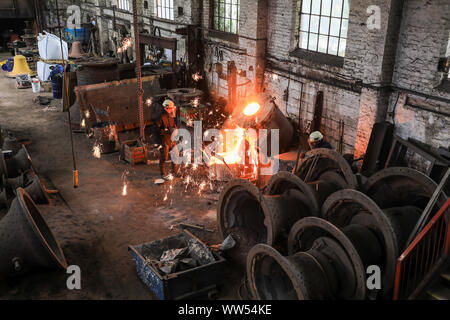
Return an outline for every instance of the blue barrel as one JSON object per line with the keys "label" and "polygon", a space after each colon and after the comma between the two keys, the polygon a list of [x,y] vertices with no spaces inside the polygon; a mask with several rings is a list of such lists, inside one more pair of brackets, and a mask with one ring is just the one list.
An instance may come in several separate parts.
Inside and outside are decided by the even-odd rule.
{"label": "blue barrel", "polygon": [[53,98],[56,99],[61,99],[62,97],[62,85],[63,81],[62,80],[63,78],[59,76],[54,76],[51,78],[52,88]]}

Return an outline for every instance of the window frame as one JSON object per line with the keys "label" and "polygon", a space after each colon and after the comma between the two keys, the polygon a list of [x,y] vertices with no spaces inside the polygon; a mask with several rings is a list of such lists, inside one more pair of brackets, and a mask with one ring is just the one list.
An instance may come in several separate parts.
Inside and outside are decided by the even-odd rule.
{"label": "window frame", "polygon": [[[210,0],[211,8],[211,29],[215,32],[232,35],[239,35],[240,13],[241,0],[234,0],[238,3],[233,4],[233,0]],[[216,16],[218,21],[223,19],[223,29],[218,28],[216,24]],[[218,12],[221,4],[225,5],[224,6],[224,12],[223,16],[218,16],[219,12]],[[228,4],[230,8],[230,16],[228,19],[225,12],[225,8]],[[229,32],[226,28],[226,20],[230,20],[230,25]],[[236,6],[236,17],[233,16],[233,6]],[[235,21],[235,33],[233,30],[233,21]],[[218,9],[216,13],[216,8]],[[217,3],[217,7],[216,6]]]}
{"label": "window frame", "polygon": [[[333,16],[333,10],[334,0],[330,0],[330,10],[329,15],[324,14],[322,0],[299,0],[296,7],[297,19],[295,30],[296,42],[294,48],[289,55],[321,64],[328,64],[333,66],[342,67],[344,63],[345,55],[347,53],[348,41],[348,32],[350,9],[350,0],[342,0],[342,6],[340,16]],[[339,34],[336,36],[331,34],[332,18],[339,19]],[[326,52],[319,51],[319,46],[320,36],[326,36],[327,41],[326,46]],[[326,34],[321,32],[321,18],[328,18],[328,30]],[[318,17],[317,32],[312,32],[311,27],[311,19],[312,15]],[[331,42],[330,41],[331,37],[337,39],[337,46],[336,53],[330,51]],[[307,16],[308,18],[308,31],[302,30],[302,15]],[[316,35],[317,39],[315,49],[310,48],[310,38],[311,34]],[[308,36],[306,44],[306,48],[302,47],[301,37],[302,33],[307,33]],[[312,2],[315,1],[320,1],[318,13],[313,13]],[[340,55],[339,49],[342,40],[345,40],[345,46],[343,55]],[[305,1],[309,1],[309,12],[304,12],[303,5]],[[342,34],[344,20],[347,20],[347,35]],[[343,13],[347,2],[348,10],[348,16],[346,17]]]}
{"label": "window frame", "polygon": [[[119,11],[120,10],[127,12],[131,12],[132,10],[132,0],[116,0],[116,7]],[[126,4],[126,8],[122,7],[121,4]]]}
{"label": "window frame", "polygon": [[[175,5],[174,0],[154,0],[153,5],[154,3],[154,15],[156,18],[165,20],[174,21],[175,19],[175,9],[174,11]],[[169,17],[167,17],[165,13],[164,16],[159,16],[159,8],[161,8],[161,12],[165,12],[166,14],[167,8],[169,11]],[[162,3],[159,6],[158,3]]]}

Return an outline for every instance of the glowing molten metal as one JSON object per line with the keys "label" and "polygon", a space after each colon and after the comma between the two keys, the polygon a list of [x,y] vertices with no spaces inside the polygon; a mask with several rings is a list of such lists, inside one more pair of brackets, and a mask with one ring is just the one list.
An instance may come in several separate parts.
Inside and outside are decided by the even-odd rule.
{"label": "glowing molten metal", "polygon": [[260,105],[258,103],[254,102],[249,104],[244,108],[243,113],[248,116],[251,116],[257,113],[260,108]]}

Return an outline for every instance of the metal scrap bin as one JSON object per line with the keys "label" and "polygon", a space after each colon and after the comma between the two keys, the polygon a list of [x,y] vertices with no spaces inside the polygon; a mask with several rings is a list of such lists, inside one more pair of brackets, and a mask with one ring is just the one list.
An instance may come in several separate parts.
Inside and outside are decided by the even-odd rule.
{"label": "metal scrap bin", "polygon": [[174,236],[134,246],[130,245],[128,249],[135,262],[138,275],[147,287],[148,286],[159,299],[164,300],[175,300],[186,299],[205,294],[214,293],[217,289],[217,285],[223,283],[225,278],[225,259],[212,251],[215,261],[211,263],[199,266],[183,271],[171,273],[166,275],[145,259],[145,252],[162,252],[169,249],[176,249],[187,245],[189,239],[193,239],[206,248],[208,247],[188,231],[184,230],[183,232]]}

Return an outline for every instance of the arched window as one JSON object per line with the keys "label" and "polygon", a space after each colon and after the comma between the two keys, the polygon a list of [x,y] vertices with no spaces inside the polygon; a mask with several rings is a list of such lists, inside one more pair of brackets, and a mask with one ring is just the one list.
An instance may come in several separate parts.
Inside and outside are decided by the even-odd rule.
{"label": "arched window", "polygon": [[346,48],[349,14],[349,0],[299,0],[299,17],[298,44],[299,48],[311,51],[320,52],[326,54],[344,57]]}

